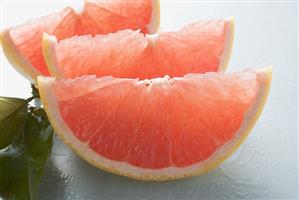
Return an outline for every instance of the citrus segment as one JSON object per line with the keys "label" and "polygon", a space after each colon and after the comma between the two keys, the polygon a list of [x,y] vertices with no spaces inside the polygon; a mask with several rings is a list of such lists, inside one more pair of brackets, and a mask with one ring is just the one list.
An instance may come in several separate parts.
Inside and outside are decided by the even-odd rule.
{"label": "citrus segment", "polygon": [[86,1],[82,12],[78,14],[71,8],[66,8],[62,11],[49,14],[49,15],[32,20],[6,30],[1,35],[1,43],[6,56],[15,69],[31,81],[35,82],[36,76],[41,74],[44,75],[50,75],[42,55],[42,36],[43,32],[53,35],[59,40],[61,40],[75,35],[90,34],[105,34],[110,32],[114,32],[118,30],[130,28],[135,30],[140,29],[145,33],[154,32],[158,29],[159,23],[159,1],[153,1],[143,0],[141,1],[131,1],[130,3],[121,1]]}
{"label": "citrus segment", "polygon": [[42,102],[53,126],[60,137],[83,158],[92,164],[102,169],[125,176],[143,180],[167,180],[188,177],[206,172],[217,166],[237,148],[250,132],[264,105],[270,86],[272,69],[269,67],[259,71],[247,70],[238,73],[226,74],[219,73],[191,74],[181,77],[172,78],[168,77],[145,80],[105,77],[85,76],[73,79],[58,79],[39,76],[38,83]]}
{"label": "citrus segment", "polygon": [[159,1],[138,0],[130,1],[98,1],[86,0],[85,3],[83,12],[78,14],[80,15],[77,25],[77,34],[80,35],[90,34],[94,35],[99,33],[106,34],[111,32],[115,32],[119,30],[126,29],[132,29],[134,30],[141,29],[143,33],[153,33],[157,31],[159,24],[159,18],[155,18],[157,16],[159,17]]}
{"label": "citrus segment", "polygon": [[43,50],[45,58],[52,75],[61,78],[72,78],[83,75],[90,75],[94,74],[98,77],[108,75],[118,77],[141,78],[139,79],[162,77],[166,74],[173,77],[178,76],[182,76],[189,73],[203,73],[211,71],[221,71],[225,69],[231,52],[234,22],[232,18],[225,20],[215,20],[201,21],[189,25],[177,32],[169,32],[159,33],[152,35],[144,35],[138,31],[126,30],[107,35],[85,36],[76,36],[59,42],[53,37],[45,35],[43,38]]}
{"label": "citrus segment", "polygon": [[53,13],[43,17],[33,20],[27,22],[21,25],[5,30],[2,34],[2,43],[3,50],[6,56],[12,65],[20,72],[32,80],[39,74],[49,75],[42,53],[42,33],[46,31],[47,33],[55,35],[59,39],[67,38],[74,35],[76,22],[76,15],[74,11],[70,8],[66,8],[60,12]]}

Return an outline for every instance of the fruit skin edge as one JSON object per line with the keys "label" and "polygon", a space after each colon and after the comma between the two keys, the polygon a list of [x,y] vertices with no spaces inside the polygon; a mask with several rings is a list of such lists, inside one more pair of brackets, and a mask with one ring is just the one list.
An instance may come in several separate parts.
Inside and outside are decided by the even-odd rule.
{"label": "fruit skin edge", "polygon": [[6,57],[15,70],[28,80],[33,83],[36,83],[37,81],[35,77],[36,77],[41,74],[34,68],[30,62],[23,58],[22,54],[19,52],[12,41],[9,31],[9,29],[6,29],[5,31],[1,33],[1,43],[3,51]]}
{"label": "fruit skin edge", "polygon": [[220,65],[218,71],[219,72],[225,72],[227,68],[231,58],[232,54],[232,50],[234,41],[235,29],[235,18],[232,16],[226,19],[227,22],[228,20],[229,26],[228,25],[229,32],[227,35],[225,44],[226,44],[225,48],[224,49],[224,53],[220,61]]}
{"label": "fruit skin edge", "polygon": [[[272,73],[273,65],[269,65],[261,70],[261,71],[265,71],[264,72],[263,76],[264,80],[261,80],[266,83],[262,86],[266,88],[264,88],[260,89],[259,93],[262,93],[261,97],[259,101],[256,101],[254,105],[256,104],[258,108],[256,110],[254,108],[249,110],[251,110],[251,112],[255,110],[254,115],[252,117],[249,121],[246,128],[241,136],[240,140],[235,144],[233,144],[233,148],[228,152],[228,154],[223,157],[216,162],[204,171],[203,173],[209,172],[210,171],[218,166],[233,154],[241,145],[246,139],[256,123],[260,116],[266,103],[270,90],[272,78]],[[261,79],[261,78],[260,76],[259,79]],[[252,106],[255,107],[257,107],[256,106]]]}
{"label": "fruit skin edge", "polygon": [[[68,140],[66,138],[60,131],[64,130],[58,127],[62,127],[65,122],[61,121],[62,125],[56,122],[54,118],[53,110],[53,102],[47,101],[51,98],[46,98],[52,94],[47,94],[46,87],[42,87],[40,83],[42,78],[43,77],[39,77],[39,89],[42,101],[50,121],[53,126],[55,131],[61,140],[78,155],[86,161],[92,165],[98,168],[108,172],[138,180],[147,181],[162,181],[182,179],[200,175],[208,172],[217,167],[228,158],[231,154],[235,152],[238,148],[245,140],[251,131],[254,125],[258,119],[262,111],[269,93],[271,83],[272,75],[272,66],[270,66],[265,68],[258,73],[259,83],[262,85],[257,96],[261,99],[257,99],[253,105],[245,115],[245,119],[240,127],[245,127],[245,131],[241,132],[235,137],[236,141],[232,140],[231,145],[229,141],[226,145],[229,145],[227,151],[222,152],[221,149],[225,147],[225,145],[219,149],[221,151],[216,151],[210,158],[216,155],[216,159],[210,159],[210,163],[202,167],[198,168],[192,172],[179,175],[174,175],[170,176],[169,174],[161,175],[154,175],[152,176],[147,174],[141,175],[137,175],[133,173],[121,171],[113,167],[109,167],[105,166],[101,163],[97,163],[90,158],[85,157],[84,153],[79,152],[74,144]],[[252,116],[249,115],[248,122],[247,124],[246,121],[247,114],[251,114]],[[133,168],[137,167],[127,164]],[[219,156],[219,152],[223,154]],[[56,115],[59,114],[57,111]],[[115,162],[120,162],[118,161],[112,161]],[[206,161],[202,161],[201,164],[204,162]],[[242,128],[238,129],[241,130]]]}
{"label": "fruit skin edge", "polygon": [[48,33],[43,33],[42,40],[42,49],[43,57],[46,63],[46,64],[51,76],[58,78],[63,78],[63,73],[59,68],[56,62],[56,61],[57,60],[52,58],[56,58],[54,48],[54,44],[58,41],[56,37],[52,35],[46,34]]}
{"label": "fruit skin edge", "polygon": [[160,6],[160,0],[154,0],[152,1],[154,5],[153,6],[152,10],[150,23],[146,26],[148,30],[148,34],[153,34],[157,32],[159,30],[160,26],[161,17]]}

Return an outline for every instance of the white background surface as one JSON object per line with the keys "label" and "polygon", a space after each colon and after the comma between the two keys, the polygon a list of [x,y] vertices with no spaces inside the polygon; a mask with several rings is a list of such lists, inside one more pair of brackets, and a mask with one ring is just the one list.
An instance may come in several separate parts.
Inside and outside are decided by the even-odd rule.
{"label": "white background surface", "polygon": [[[52,156],[49,161],[41,187],[40,199],[181,199],[217,199],[228,198],[233,199],[248,198],[252,199],[261,198],[278,198],[291,199],[298,198],[298,100],[297,94],[298,90],[298,59],[297,39],[298,29],[298,6],[295,1],[273,2],[231,2],[169,1],[161,1],[161,21],[162,31],[176,30],[189,23],[202,19],[224,18],[230,16],[234,16],[236,21],[235,28],[235,39],[231,61],[228,68],[228,72],[240,70],[247,66],[258,68],[268,64],[274,64],[272,88],[268,101],[260,118],[248,139],[234,155],[226,161],[217,169],[203,176],[186,180],[160,183],[139,182],[107,173],[96,169],[75,155],[57,139],[55,143]],[[1,1],[1,30],[8,27],[62,8],[70,3],[66,1]],[[30,84],[11,67],[1,51],[1,59],[0,76],[1,86],[0,96],[30,97]],[[71,3],[80,8],[81,2]]]}

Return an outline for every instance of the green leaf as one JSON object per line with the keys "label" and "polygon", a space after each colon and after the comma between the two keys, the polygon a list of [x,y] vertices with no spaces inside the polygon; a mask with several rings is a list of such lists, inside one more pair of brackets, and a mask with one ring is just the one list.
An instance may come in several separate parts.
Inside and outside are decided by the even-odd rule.
{"label": "green leaf", "polygon": [[38,188],[45,164],[51,152],[53,141],[53,130],[43,109],[39,108],[37,109],[32,109],[32,113],[29,115],[24,128],[19,130],[19,137],[13,141],[13,143],[6,148],[0,151],[0,198],[9,199],[36,199]]}
{"label": "green leaf", "polygon": [[10,145],[6,148],[0,151],[0,197],[4,199],[30,199],[30,195],[28,181],[28,177],[27,156],[26,149],[24,141],[24,132],[20,131],[20,137],[17,139]]}
{"label": "green leaf", "polygon": [[26,123],[25,133],[26,137],[26,142],[28,158],[29,178],[30,189],[31,199],[35,199],[37,195],[38,190],[40,181],[43,173],[44,167],[48,158],[51,153],[53,142],[53,129],[50,123],[44,110],[40,108],[34,110],[32,115],[28,119]]}
{"label": "green leaf", "polygon": [[27,109],[27,101],[23,99],[14,98],[6,97],[0,97],[0,149],[1,149],[9,145],[15,137],[17,137],[20,132],[19,130],[22,129],[25,123],[28,114]]}

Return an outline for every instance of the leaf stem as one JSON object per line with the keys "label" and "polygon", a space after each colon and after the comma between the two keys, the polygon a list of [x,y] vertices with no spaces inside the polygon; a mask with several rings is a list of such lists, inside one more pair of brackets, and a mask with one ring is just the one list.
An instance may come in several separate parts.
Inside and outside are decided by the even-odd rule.
{"label": "leaf stem", "polygon": [[33,96],[28,98],[24,101],[26,101],[28,103],[32,101],[32,100],[36,98],[36,97]]}

